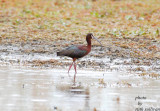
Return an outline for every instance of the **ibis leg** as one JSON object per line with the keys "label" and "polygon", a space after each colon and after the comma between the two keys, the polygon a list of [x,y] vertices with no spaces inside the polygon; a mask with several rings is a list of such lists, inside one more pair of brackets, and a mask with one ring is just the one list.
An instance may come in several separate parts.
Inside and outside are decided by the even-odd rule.
{"label": "ibis leg", "polygon": [[75,82],[77,70],[76,72],[76,63],[74,61],[74,68],[75,70],[74,81]]}
{"label": "ibis leg", "polygon": [[68,73],[68,77],[69,75],[70,77],[69,72],[73,64],[73,61],[69,68]]}

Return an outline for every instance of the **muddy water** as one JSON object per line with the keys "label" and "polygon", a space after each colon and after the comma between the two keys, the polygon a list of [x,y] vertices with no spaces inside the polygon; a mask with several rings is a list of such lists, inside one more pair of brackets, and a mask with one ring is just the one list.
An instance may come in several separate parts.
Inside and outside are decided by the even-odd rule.
{"label": "muddy water", "polygon": [[75,86],[73,83],[73,75],[75,71],[71,70],[71,77],[68,77],[67,72],[66,74],[67,69],[41,69],[21,68],[5,67],[1,67],[0,70],[0,111],[133,111],[138,110],[138,108],[149,109],[154,108],[160,108],[160,83],[159,79],[152,78],[146,77],[140,77],[133,73],[132,74],[121,72],[101,72],[85,70],[78,70],[77,78]]}

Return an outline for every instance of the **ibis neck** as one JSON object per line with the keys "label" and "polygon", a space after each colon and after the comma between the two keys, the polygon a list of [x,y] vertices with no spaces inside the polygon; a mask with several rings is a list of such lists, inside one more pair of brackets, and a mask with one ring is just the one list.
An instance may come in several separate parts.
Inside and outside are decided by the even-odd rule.
{"label": "ibis neck", "polygon": [[91,45],[87,45],[87,47],[91,48]]}
{"label": "ibis neck", "polygon": [[90,47],[91,47],[91,40],[89,40],[91,39],[87,40],[87,46]]}
{"label": "ibis neck", "polygon": [[89,44],[87,45],[89,52],[91,49],[91,43],[87,43]]}

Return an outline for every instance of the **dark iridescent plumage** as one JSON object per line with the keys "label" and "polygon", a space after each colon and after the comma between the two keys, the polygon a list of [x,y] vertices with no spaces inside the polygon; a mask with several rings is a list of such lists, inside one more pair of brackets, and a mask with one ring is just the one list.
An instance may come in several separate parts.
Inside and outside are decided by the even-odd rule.
{"label": "dark iridescent plumage", "polygon": [[82,57],[86,55],[88,53],[86,52],[88,51],[78,48],[82,46],[80,45],[73,45],[71,46],[70,46],[63,50],[59,52],[57,52],[57,55],[60,56],[67,56],[73,58],[77,58],[77,59]]}
{"label": "dark iridescent plumage", "polygon": [[76,73],[76,64],[75,63],[76,59],[80,58],[88,54],[91,50],[91,39],[94,38],[95,39],[101,44],[98,40],[98,39],[94,37],[91,33],[88,33],[86,37],[87,45],[88,46],[84,45],[74,45],[70,46],[63,50],[59,52],[57,52],[57,56],[67,56],[72,58],[73,59],[73,63],[71,64],[69,68],[68,73],[69,75],[69,72],[74,62],[75,75],[74,76],[74,81],[75,83]]}

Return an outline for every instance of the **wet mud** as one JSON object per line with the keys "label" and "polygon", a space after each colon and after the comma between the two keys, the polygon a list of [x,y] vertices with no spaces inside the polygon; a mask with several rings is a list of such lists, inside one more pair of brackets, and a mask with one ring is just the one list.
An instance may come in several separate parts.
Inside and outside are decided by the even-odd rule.
{"label": "wet mud", "polygon": [[[156,57],[153,57],[157,54],[158,54],[160,49],[156,49],[155,53],[152,57],[146,58],[150,55],[148,53],[148,56],[143,56],[139,55],[138,57],[132,54],[137,54],[132,52],[132,49],[128,49],[117,46],[114,45],[109,42],[108,44],[111,46],[103,46],[101,47],[97,45],[92,45],[92,50],[88,55],[81,59],[77,60],[78,69],[85,69],[109,71],[114,70],[130,71],[143,72],[159,73],[160,67],[160,59],[158,58],[160,55]],[[57,57],[56,52],[68,46],[69,44],[64,42],[64,40],[55,42],[51,41],[47,41],[35,40],[36,41],[24,42],[18,42],[14,44],[10,44],[9,42],[0,44],[0,54],[1,52],[0,58],[0,62],[2,66],[5,65],[9,65],[28,66],[32,67],[49,68],[67,68],[72,61],[70,58],[64,57]],[[155,50],[149,51],[153,53],[155,52],[153,51]],[[65,44],[60,44],[60,42],[62,42]],[[158,43],[156,45],[158,48]]]}
{"label": "wet mud", "polygon": [[[5,44],[0,44],[0,72],[1,76],[0,81],[0,110],[3,111],[11,110],[14,111],[46,111],[103,111],[134,110],[138,110],[138,108],[150,108],[155,109],[160,107],[160,98],[159,94],[160,92],[159,88],[160,80],[160,62],[159,58],[154,57],[148,58],[142,56],[136,57],[138,56],[133,57],[131,52],[127,51],[130,49],[125,49],[120,47],[112,46],[106,46],[100,47],[97,45],[93,45],[92,50],[90,54],[81,59],[77,60],[77,72],[76,83],[74,84],[73,80],[74,72],[73,67],[70,72],[71,76],[72,77],[68,77],[67,70],[72,61],[70,58],[64,57],[57,57],[56,52],[60,50],[64,47],[68,46],[67,44],[61,45],[57,42],[47,42],[34,41],[27,43]],[[137,99],[142,97],[147,99]]]}

